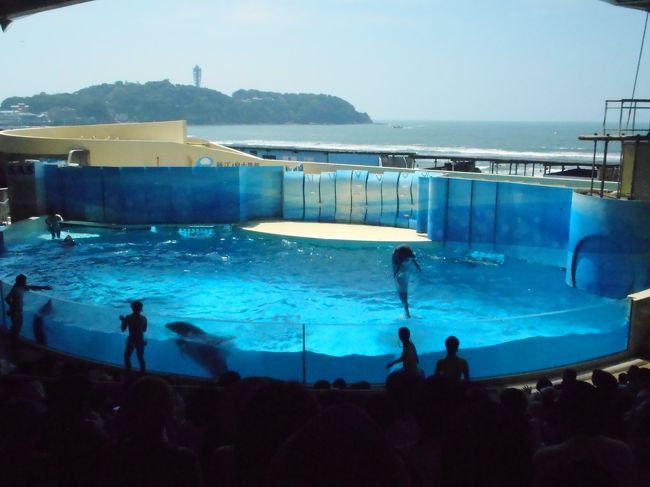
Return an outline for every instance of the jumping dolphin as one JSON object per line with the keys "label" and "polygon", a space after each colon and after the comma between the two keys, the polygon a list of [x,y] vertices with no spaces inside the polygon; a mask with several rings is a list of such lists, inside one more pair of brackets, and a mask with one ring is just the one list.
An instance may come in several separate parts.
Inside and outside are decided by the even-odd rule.
{"label": "jumping dolphin", "polygon": [[417,262],[413,251],[408,245],[402,245],[395,248],[392,255],[392,265],[393,275],[399,296],[405,311],[407,317],[410,318],[410,315],[408,303],[408,292],[409,270],[411,262],[420,272],[422,270]]}

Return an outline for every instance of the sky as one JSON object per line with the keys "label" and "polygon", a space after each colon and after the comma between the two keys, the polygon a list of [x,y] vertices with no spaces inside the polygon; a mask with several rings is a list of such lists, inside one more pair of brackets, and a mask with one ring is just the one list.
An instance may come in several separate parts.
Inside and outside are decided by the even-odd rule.
{"label": "sky", "polygon": [[[192,68],[198,64],[202,70],[202,86],[229,94],[241,88],[288,93],[323,93],[341,97],[376,120],[602,121],[605,100],[631,97],[646,13],[609,4],[599,0],[255,0],[96,0],[17,19],[0,37],[0,99],[44,93],[73,92],[87,86],[118,81],[139,82],[168,79],[174,84],[193,84]],[[650,45],[645,47],[635,97],[650,98]]]}

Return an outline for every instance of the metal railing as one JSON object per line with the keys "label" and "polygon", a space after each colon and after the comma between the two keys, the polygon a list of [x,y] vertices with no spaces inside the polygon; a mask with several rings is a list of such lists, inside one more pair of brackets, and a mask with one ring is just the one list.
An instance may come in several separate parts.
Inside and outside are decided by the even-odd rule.
{"label": "metal railing", "polygon": [[622,99],[618,100],[605,100],[605,108],[601,135],[609,134],[618,136],[633,135],[644,135],[650,132],[650,99]]}
{"label": "metal railing", "polygon": [[412,157],[416,162],[416,168],[423,169],[468,172],[485,172],[496,175],[529,176],[565,176],[590,177],[591,163],[578,161],[565,161],[530,159],[515,159],[456,156],[442,155],[416,155]]}
{"label": "metal railing", "polygon": [[[602,128],[602,132],[591,135],[580,135],[578,140],[592,141],[594,145],[591,169],[592,173],[589,194],[596,194],[601,198],[606,196],[620,198],[621,194],[623,155],[623,143],[632,142],[650,141],[650,99],[622,99],[618,100],[606,100]],[[611,152],[611,144],[618,142],[620,146],[617,164],[608,164],[608,156]],[[614,179],[617,183],[617,190],[606,195],[605,188],[605,182],[606,178]],[[603,144],[601,162],[596,162],[599,156],[598,149],[599,142]]]}

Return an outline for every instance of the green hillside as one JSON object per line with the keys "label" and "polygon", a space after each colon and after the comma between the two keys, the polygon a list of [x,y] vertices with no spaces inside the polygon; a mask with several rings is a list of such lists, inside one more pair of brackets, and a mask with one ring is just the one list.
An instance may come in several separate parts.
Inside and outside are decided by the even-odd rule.
{"label": "green hillside", "polygon": [[189,124],[330,124],[371,123],[370,117],[365,113],[357,112],[349,102],[335,96],[320,94],[288,94],[250,90],[239,90],[229,96],[215,90],[184,85],[175,85],[166,80],[143,83],[119,82],[88,87],[73,93],[51,94],[43,93],[29,97],[9,97],[2,102],[0,109],[8,110],[13,104],[26,103],[31,113],[46,113],[53,125],[123,122],[143,122],[186,119]]}

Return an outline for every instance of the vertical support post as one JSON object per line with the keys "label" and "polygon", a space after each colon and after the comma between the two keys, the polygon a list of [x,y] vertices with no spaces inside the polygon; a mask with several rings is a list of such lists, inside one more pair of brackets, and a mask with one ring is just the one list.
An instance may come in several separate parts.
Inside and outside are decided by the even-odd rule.
{"label": "vertical support post", "polygon": [[[619,120],[618,135],[621,135],[622,127],[622,122],[623,112],[625,109],[625,101],[621,99],[621,102],[619,114]],[[629,125],[629,120],[630,114],[631,104],[628,108],[628,123]],[[604,133],[606,129],[607,128],[604,128]]]}
{"label": "vertical support post", "polygon": [[592,163],[591,170],[590,195],[593,195],[594,189],[594,180],[595,176],[596,164],[597,139],[594,139],[594,146]]}
{"label": "vertical support post", "polygon": [[601,168],[601,178],[600,195],[599,195],[602,199],[604,192],[606,167],[608,148],[609,140],[605,140],[604,153],[603,158],[603,162]]}
{"label": "vertical support post", "polygon": [[303,385],[306,385],[306,342],[305,325],[303,322],[302,327],[302,381]]}

